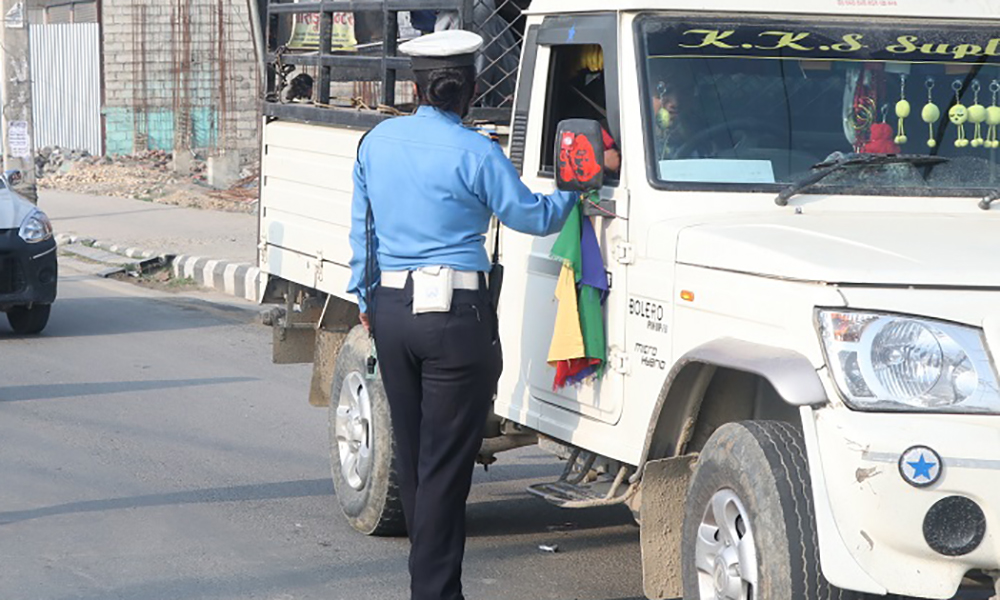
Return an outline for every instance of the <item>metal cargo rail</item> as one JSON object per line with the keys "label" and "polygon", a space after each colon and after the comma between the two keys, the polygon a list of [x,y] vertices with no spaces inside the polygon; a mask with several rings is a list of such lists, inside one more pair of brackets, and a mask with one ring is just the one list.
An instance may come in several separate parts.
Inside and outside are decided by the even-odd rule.
{"label": "metal cargo rail", "polygon": [[[312,1],[268,0],[266,14],[267,88],[263,111],[266,117],[299,122],[335,125],[367,129],[411,106],[397,102],[397,82],[413,80],[409,57],[397,55],[400,38],[399,13],[415,11],[451,11],[461,28],[479,33],[486,41],[476,63],[480,71],[470,119],[507,125],[510,121],[517,70],[524,30],[522,12],[531,0],[326,0]],[[305,103],[285,102],[283,95],[288,84],[287,77],[295,69],[312,71],[313,75],[313,101]],[[318,18],[318,47],[304,50],[288,47],[297,19]],[[355,29],[363,32],[352,50],[333,49],[335,15],[341,18],[348,13]],[[331,93],[332,84],[363,84],[377,93],[376,107],[358,101],[355,94],[345,99]]]}

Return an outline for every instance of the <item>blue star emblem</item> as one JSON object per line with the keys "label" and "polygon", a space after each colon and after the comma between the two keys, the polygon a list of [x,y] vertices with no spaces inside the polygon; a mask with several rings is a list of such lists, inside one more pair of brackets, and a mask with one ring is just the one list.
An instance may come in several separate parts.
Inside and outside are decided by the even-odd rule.
{"label": "blue star emblem", "polygon": [[923,454],[920,454],[918,461],[908,461],[907,464],[914,469],[913,478],[915,480],[922,478],[929,480],[932,480],[932,471],[937,465],[937,463],[932,461],[928,462]]}
{"label": "blue star emblem", "polygon": [[898,461],[899,473],[906,482],[918,488],[924,488],[932,485],[938,481],[944,468],[944,462],[936,451],[926,446],[913,446],[903,452]]}
{"label": "blue star emblem", "polygon": [[568,32],[567,42],[571,42],[575,40],[576,30],[575,25],[572,25]]}

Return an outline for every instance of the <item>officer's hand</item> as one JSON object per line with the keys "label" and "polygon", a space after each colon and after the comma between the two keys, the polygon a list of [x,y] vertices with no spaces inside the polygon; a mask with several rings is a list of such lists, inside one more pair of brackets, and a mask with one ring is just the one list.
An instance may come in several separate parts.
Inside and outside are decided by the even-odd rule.
{"label": "officer's hand", "polygon": [[362,324],[366,331],[370,331],[370,326],[368,316],[364,313],[359,313],[359,320],[361,324]]}

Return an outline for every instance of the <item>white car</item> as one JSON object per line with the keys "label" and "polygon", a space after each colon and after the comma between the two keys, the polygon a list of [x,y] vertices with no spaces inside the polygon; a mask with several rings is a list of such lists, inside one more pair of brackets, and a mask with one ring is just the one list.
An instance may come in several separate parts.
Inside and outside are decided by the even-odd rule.
{"label": "white car", "polygon": [[19,171],[7,171],[0,182],[0,312],[5,312],[11,328],[18,334],[35,334],[41,332],[47,324],[52,304],[56,298],[58,272],[56,244],[49,218],[33,204],[11,189],[22,178]]}

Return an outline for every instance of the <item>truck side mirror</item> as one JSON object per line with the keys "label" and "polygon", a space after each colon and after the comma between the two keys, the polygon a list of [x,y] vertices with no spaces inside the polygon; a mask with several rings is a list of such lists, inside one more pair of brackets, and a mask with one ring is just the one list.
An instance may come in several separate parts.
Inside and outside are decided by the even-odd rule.
{"label": "truck side mirror", "polygon": [[23,179],[22,171],[15,169],[5,171],[4,178],[10,187],[18,185]]}
{"label": "truck side mirror", "polygon": [[604,182],[604,146],[601,126],[597,121],[585,119],[570,119],[559,122],[557,129],[555,154],[556,158],[556,177],[558,189],[564,191],[587,192],[600,189]]}

